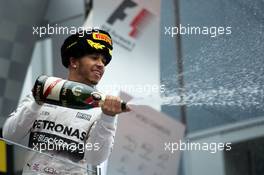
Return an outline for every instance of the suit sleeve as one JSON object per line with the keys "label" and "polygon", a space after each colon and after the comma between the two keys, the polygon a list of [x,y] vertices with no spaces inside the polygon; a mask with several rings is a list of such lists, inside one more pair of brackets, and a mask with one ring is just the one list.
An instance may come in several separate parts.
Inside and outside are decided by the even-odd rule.
{"label": "suit sleeve", "polygon": [[34,122],[38,115],[39,110],[41,107],[41,105],[38,105],[35,101],[32,95],[30,94],[20,103],[15,111],[11,113],[5,122],[3,128],[3,138],[14,142],[20,142],[29,132]]}
{"label": "suit sleeve", "polygon": [[115,117],[108,116],[102,113],[101,118],[96,121],[91,128],[89,133],[88,138],[86,143],[93,143],[91,144],[96,145],[100,148],[98,150],[95,146],[94,149],[85,151],[85,159],[88,163],[93,165],[97,165],[107,160],[111,152],[112,152],[117,125],[117,116]]}

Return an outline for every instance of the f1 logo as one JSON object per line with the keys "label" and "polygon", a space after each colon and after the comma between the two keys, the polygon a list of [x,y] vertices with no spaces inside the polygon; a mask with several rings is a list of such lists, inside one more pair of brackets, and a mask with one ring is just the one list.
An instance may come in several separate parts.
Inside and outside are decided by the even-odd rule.
{"label": "f1 logo", "polygon": [[117,19],[124,20],[127,15],[124,12],[126,8],[132,8],[137,6],[138,5],[134,2],[130,0],[124,0],[115,11],[108,19],[107,22],[112,25],[114,24],[114,23]]}
{"label": "f1 logo", "polygon": [[[150,19],[149,18],[153,16],[149,11],[144,8],[140,10],[140,11],[133,19],[130,23],[130,25],[132,28],[133,29],[129,32],[129,36],[134,37],[132,38],[137,38],[140,32],[143,28],[145,23],[146,22]],[[135,8],[137,5],[134,1],[130,0],[124,0],[117,8],[111,16],[107,19],[107,23],[111,25],[113,25],[117,20],[121,20],[122,21],[126,18],[127,14],[125,12],[126,9],[129,8]]]}

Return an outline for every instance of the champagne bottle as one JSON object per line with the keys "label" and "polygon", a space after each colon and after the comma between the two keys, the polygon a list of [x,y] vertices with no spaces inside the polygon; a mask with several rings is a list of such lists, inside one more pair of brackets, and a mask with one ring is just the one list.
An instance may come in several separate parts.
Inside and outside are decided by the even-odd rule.
{"label": "champagne bottle", "polygon": [[[77,109],[90,109],[95,107],[99,107],[105,100],[105,95],[99,92],[93,88],[85,84],[73,81],[66,80],[56,77],[50,77],[45,75],[41,75],[36,79],[33,89],[33,95],[37,103],[47,103],[60,106]],[[126,103],[122,101],[121,104],[121,108],[123,111],[126,110]]]}

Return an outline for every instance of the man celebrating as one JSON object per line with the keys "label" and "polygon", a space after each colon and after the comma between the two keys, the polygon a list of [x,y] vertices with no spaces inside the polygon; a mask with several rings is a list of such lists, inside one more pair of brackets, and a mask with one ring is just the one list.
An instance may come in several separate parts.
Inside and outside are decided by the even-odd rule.
{"label": "man celebrating", "polygon": [[[113,96],[106,96],[104,103],[100,107],[87,110],[79,110],[62,107],[49,104],[37,104],[30,93],[21,103],[16,110],[12,113],[5,123],[3,129],[3,137],[14,142],[20,142],[27,138],[28,146],[34,149],[45,148],[51,156],[49,157],[42,154],[32,153],[23,170],[23,174],[34,174],[38,173],[49,174],[86,174],[80,168],[72,166],[66,165],[60,161],[52,157],[62,157],[78,163],[86,165],[86,163],[97,165],[101,163],[107,159],[112,151],[116,129],[117,115],[122,112],[121,105],[121,98]],[[111,60],[112,44],[112,40],[110,36],[107,32],[100,30],[93,30],[89,32],[87,30],[83,33],[77,33],[68,37],[64,42],[61,49],[62,64],[69,69],[68,80],[79,82],[90,86],[94,88],[98,84],[104,73],[105,67]],[[65,145],[62,147],[57,145]],[[125,112],[130,110],[128,108]]]}

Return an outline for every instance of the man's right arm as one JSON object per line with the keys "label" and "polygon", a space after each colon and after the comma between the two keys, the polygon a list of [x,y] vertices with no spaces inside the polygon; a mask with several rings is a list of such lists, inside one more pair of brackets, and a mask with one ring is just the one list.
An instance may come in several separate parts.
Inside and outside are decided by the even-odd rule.
{"label": "man's right arm", "polygon": [[29,132],[29,131],[32,126],[38,115],[39,110],[41,107],[41,105],[38,105],[35,101],[32,95],[30,94],[22,101],[14,112],[10,114],[5,123],[3,127],[3,138],[16,142],[20,142]]}

